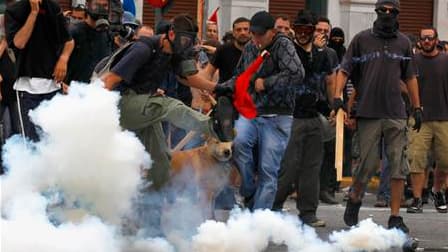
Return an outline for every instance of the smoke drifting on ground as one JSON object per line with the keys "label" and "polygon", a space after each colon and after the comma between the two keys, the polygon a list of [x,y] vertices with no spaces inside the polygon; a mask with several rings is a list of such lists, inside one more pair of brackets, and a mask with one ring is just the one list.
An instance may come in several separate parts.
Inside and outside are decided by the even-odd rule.
{"label": "smoke drifting on ground", "polygon": [[[362,222],[360,227],[343,232],[334,232],[328,242],[321,241],[313,229],[302,225],[297,218],[267,211],[258,211],[254,213],[238,210],[233,210],[227,223],[208,221],[198,227],[197,220],[202,219],[193,197],[185,195],[166,205],[162,217],[167,240],[161,238],[123,237],[121,233],[121,220],[132,208],[131,202],[138,189],[141,168],[150,166],[150,159],[143,146],[133,134],[122,130],[119,125],[119,115],[117,107],[120,95],[105,90],[99,85],[72,85],[68,95],[55,97],[52,101],[44,103],[32,113],[32,118],[42,129],[42,141],[38,143],[26,143],[18,136],[9,139],[5,147],[4,160],[9,171],[0,180],[2,189],[1,208],[1,251],[16,252],[54,252],[58,251],[89,252],[172,252],[176,251],[219,252],[248,252],[263,251],[270,242],[287,245],[289,251],[369,251],[386,249],[393,246],[400,247],[404,242],[405,236],[397,231],[386,230],[369,221]],[[160,195],[157,199],[163,199],[167,195]]]}

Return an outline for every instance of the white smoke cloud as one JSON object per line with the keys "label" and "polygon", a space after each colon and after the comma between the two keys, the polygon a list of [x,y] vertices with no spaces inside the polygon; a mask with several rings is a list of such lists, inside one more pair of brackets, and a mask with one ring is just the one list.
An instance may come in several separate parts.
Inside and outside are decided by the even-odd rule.
{"label": "white smoke cloud", "polygon": [[348,231],[334,232],[330,237],[330,242],[322,241],[311,227],[301,224],[297,217],[280,214],[265,210],[259,210],[252,213],[238,210],[232,212],[230,217],[227,223],[208,221],[201,225],[198,229],[198,234],[192,238],[193,243],[192,247],[194,252],[205,252],[209,251],[224,252],[255,252],[264,251],[268,246],[270,242],[280,245],[283,244],[288,247],[288,251],[295,252],[303,252],[322,251],[331,252],[372,251],[384,251],[393,247],[400,248],[406,240],[406,236],[401,231],[395,230],[387,230],[376,224],[370,219],[362,221],[359,226]]}
{"label": "white smoke cloud", "polygon": [[[119,95],[114,92],[108,92],[99,85],[79,85],[73,84],[68,95],[59,95],[50,101],[44,103],[31,113],[32,120],[42,129],[42,140],[37,143],[24,142],[22,138],[18,136],[9,139],[5,146],[4,159],[8,172],[0,178],[2,193],[2,251],[75,251],[110,252],[121,251],[122,243],[117,231],[121,218],[131,209],[131,198],[135,195],[140,179],[140,168],[149,166],[149,156],[145,151],[144,147],[132,133],[120,129],[118,107]],[[57,225],[50,223],[48,213],[57,217],[54,221]]]}
{"label": "white smoke cloud", "polygon": [[69,95],[55,97],[49,102],[44,103],[32,113],[32,118],[42,129],[43,137],[40,143],[23,143],[23,139],[17,136],[9,139],[4,149],[4,161],[9,170],[7,175],[0,177],[2,193],[1,204],[1,251],[16,252],[61,252],[172,252],[176,251],[217,252],[256,252],[265,250],[270,243],[285,244],[291,252],[326,251],[331,252],[380,250],[403,245],[405,238],[404,234],[395,230],[386,230],[370,221],[361,222],[360,227],[348,231],[334,232],[328,241],[322,241],[312,228],[302,225],[296,216],[284,215],[268,211],[257,211],[253,213],[247,211],[233,210],[227,223],[208,220],[198,227],[202,217],[195,201],[187,202],[188,195],[178,195],[176,203],[165,206],[162,221],[167,239],[157,238],[123,237],[120,230],[120,220],[131,209],[131,199],[135,194],[140,182],[140,168],[149,166],[149,157],[142,145],[132,133],[122,130],[119,125],[118,94],[106,91],[98,85],[72,85]]}

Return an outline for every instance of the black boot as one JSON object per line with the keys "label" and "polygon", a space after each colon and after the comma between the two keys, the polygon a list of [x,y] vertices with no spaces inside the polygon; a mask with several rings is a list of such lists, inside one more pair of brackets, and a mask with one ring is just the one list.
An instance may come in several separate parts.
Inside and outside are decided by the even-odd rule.
{"label": "black boot", "polygon": [[325,190],[323,191],[321,191],[319,197],[320,201],[327,204],[332,204],[332,205],[340,203],[327,191]]}

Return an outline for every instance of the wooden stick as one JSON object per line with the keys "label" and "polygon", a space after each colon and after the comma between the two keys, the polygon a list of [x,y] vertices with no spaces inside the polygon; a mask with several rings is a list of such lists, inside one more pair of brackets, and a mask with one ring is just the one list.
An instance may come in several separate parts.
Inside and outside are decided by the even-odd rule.
{"label": "wooden stick", "polygon": [[341,181],[342,180],[343,170],[343,155],[344,147],[343,143],[344,137],[344,111],[340,108],[336,116],[336,136],[335,157],[335,165],[337,172],[337,181]]}
{"label": "wooden stick", "polygon": [[[191,141],[196,134],[196,131],[190,131],[172,150],[172,152],[179,151],[190,141]],[[210,100],[213,106],[217,104],[217,102],[214,98],[213,96],[209,95]],[[209,116],[211,114],[212,110],[211,110],[205,115]]]}

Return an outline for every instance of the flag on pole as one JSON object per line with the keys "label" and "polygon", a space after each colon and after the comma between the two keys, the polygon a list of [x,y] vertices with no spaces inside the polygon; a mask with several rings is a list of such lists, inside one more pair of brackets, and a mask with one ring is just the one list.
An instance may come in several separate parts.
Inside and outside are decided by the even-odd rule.
{"label": "flag on pole", "polygon": [[237,111],[247,119],[254,119],[257,115],[256,105],[248,91],[252,79],[254,75],[258,70],[263,62],[265,58],[266,58],[270,55],[265,49],[255,60],[242,74],[237,77],[235,85],[234,99],[233,103]]}
{"label": "flag on pole", "polygon": [[207,23],[213,23],[217,24],[218,22],[218,11],[220,7],[218,6],[213,12],[210,16],[207,21]]}

